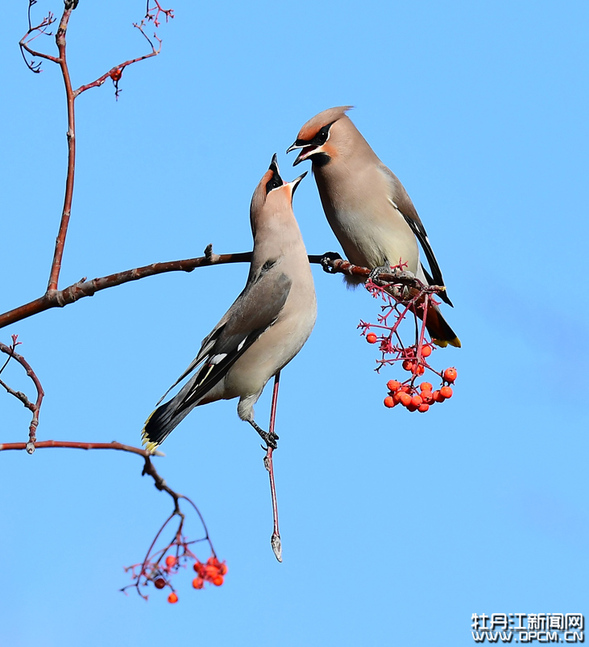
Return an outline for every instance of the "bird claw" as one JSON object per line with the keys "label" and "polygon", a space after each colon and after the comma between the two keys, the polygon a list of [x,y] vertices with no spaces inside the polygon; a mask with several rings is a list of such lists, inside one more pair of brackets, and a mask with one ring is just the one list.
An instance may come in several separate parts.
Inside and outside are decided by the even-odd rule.
{"label": "bird claw", "polygon": [[279,438],[278,434],[266,432],[262,430],[258,430],[259,435],[266,444],[265,448],[262,444],[262,448],[266,451],[270,448],[274,450],[277,449],[277,441]]}
{"label": "bird claw", "polygon": [[375,282],[379,280],[381,274],[391,274],[391,266],[380,266],[372,269],[369,275],[368,280]]}
{"label": "bird claw", "polygon": [[342,256],[335,252],[326,252],[322,257],[320,262],[322,267],[325,272],[333,274],[335,271],[331,264],[332,263],[337,260],[342,260]]}

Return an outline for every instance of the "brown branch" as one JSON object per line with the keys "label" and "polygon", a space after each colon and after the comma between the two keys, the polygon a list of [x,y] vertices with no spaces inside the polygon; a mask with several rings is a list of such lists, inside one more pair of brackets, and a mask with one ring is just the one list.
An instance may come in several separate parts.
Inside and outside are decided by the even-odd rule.
{"label": "brown branch", "polygon": [[70,219],[73,194],[75,170],[75,154],[76,150],[75,135],[75,121],[74,98],[66,55],[66,34],[69,21],[74,5],[70,2],[64,3],[64,9],[56,35],[56,42],[59,53],[58,63],[62,73],[66,94],[68,127],[67,132],[68,154],[66,183],[63,209],[54,251],[47,291],[57,290],[59,276],[61,269],[65,241]]}
{"label": "brown branch", "polygon": [[[33,57],[40,57],[58,64],[58,58],[52,56],[32,49],[28,44],[41,35],[52,35],[45,29],[55,21],[53,14],[50,11],[38,26],[33,27],[31,20],[31,7],[35,3],[29,0],[28,15],[29,29],[19,42],[21,54],[28,68],[35,73],[41,72],[41,63],[35,63],[34,60],[26,61],[25,51]],[[31,35],[35,32],[38,32],[33,36]]]}
{"label": "brown branch", "polygon": [[[221,264],[245,262],[251,261],[251,252],[246,252],[220,255],[213,253],[211,244],[205,250],[205,256],[196,258],[157,263],[116,273],[88,281],[84,278],[62,290],[49,291],[41,297],[0,315],[0,329],[49,309],[68,305],[82,298],[92,296],[97,292],[143,278],[163,273],[177,271],[189,272],[199,267]],[[369,278],[371,269],[354,265],[343,259],[332,259],[328,253],[324,255],[309,255],[309,261],[314,264],[321,264],[329,273],[341,273]],[[438,286],[425,286],[410,273],[395,270],[390,273],[381,273],[375,282],[382,284],[391,282],[419,288],[427,292],[436,293],[446,288]]]}
{"label": "brown branch", "polygon": [[[424,293],[435,294],[446,290],[445,286],[427,285],[423,284],[413,273],[397,268],[392,268],[390,272],[380,272],[372,279],[375,284],[381,286],[385,286],[389,284],[399,284],[407,287],[416,289]],[[309,255],[309,262],[322,265],[323,269],[329,273],[340,273],[348,275],[369,278],[374,270],[364,267],[355,265],[346,260],[341,258],[338,254],[332,252],[328,252],[323,255]]]}
{"label": "brown branch", "polygon": [[[117,450],[137,454],[145,458],[149,458],[152,454],[147,449],[126,445],[115,441],[108,443],[94,443],[71,441],[62,441],[49,440],[45,441],[39,441],[34,443],[35,449],[54,448],[68,448],[88,450],[103,449]],[[27,448],[27,443],[0,443],[0,451],[15,450],[22,450]],[[159,451],[154,455],[163,456]]]}
{"label": "brown branch", "polygon": [[[129,60],[113,68],[92,83],[80,86],[77,90],[73,91],[66,54],[66,35],[71,14],[78,4],[78,0],[64,0],[64,8],[55,37],[56,45],[59,53],[57,57],[32,49],[29,43],[41,34],[50,35],[46,28],[55,21],[51,13],[38,25],[33,27],[31,20],[31,9],[36,0],[29,0],[28,15],[29,28],[19,43],[25,63],[34,72],[40,72],[40,65],[26,59],[25,52],[34,57],[44,58],[58,64],[61,70],[66,94],[68,128],[67,130],[68,156],[66,182],[63,207],[48,282],[47,293],[43,300],[50,303],[54,297],[52,293],[57,291],[65,244],[71,213],[74,186],[76,145],[75,132],[75,99],[85,90],[102,85],[107,78],[112,78],[115,85],[117,98],[119,92],[118,83],[125,67],[137,62],[157,55],[161,50],[161,41],[154,33],[154,37],[158,42],[157,48],[143,30],[147,20],[155,20],[150,12],[149,3],[147,16],[138,24],[133,24],[143,35],[150,45],[152,50],[149,54]],[[157,10],[156,18],[163,11],[167,18],[173,16],[172,10],[163,10],[157,1],[153,11]]]}
{"label": "brown branch", "polygon": [[0,315],[0,328],[11,324],[55,307],[63,307],[84,297],[93,296],[96,292],[150,276],[173,271],[180,271],[189,272],[198,267],[219,264],[246,262],[251,261],[251,252],[219,255],[213,253],[211,244],[205,251],[205,256],[191,259],[157,263],[129,270],[90,280],[83,279],[62,290],[49,291],[39,298]]}
{"label": "brown branch", "polygon": [[133,26],[141,32],[152,48],[151,52],[145,55],[128,60],[120,64],[115,66],[96,80],[90,83],[81,86],[73,92],[74,99],[87,90],[93,88],[102,86],[108,78],[112,79],[117,89],[117,99],[118,97],[118,82],[121,77],[123,72],[126,67],[141,61],[158,55],[161,51],[161,40],[154,35],[158,42],[158,48],[156,49],[152,42],[143,30],[144,25],[144,21],[138,24],[134,23]]}
{"label": "brown branch", "polygon": [[[44,396],[44,392],[38,377],[30,365],[24,357],[15,352],[15,347],[20,342],[16,342],[17,336],[13,334],[13,342],[12,346],[7,346],[0,342],[0,351],[9,355],[9,359],[14,358],[25,370],[28,377],[30,377],[34,384],[37,392],[37,397],[35,403],[31,403],[25,394],[19,391],[16,391],[0,380],[0,385],[6,389],[8,393],[21,401],[32,413],[32,419],[29,428],[29,440],[25,446],[29,453],[33,453],[35,448],[36,434],[36,430],[38,426],[40,409]],[[2,368],[3,371],[8,361],[8,359]]]}

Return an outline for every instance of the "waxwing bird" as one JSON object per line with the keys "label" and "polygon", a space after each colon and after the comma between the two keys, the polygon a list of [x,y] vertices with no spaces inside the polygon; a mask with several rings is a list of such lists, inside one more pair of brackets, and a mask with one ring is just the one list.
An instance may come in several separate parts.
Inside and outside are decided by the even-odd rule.
{"label": "waxwing bird", "polygon": [[251,202],[250,215],[254,244],[250,269],[245,288],[212,331],[203,341],[197,356],[173,387],[192,374],[189,380],[174,397],[156,409],[147,420],[142,435],[144,443],[151,451],[161,443],[194,407],[223,399],[239,398],[237,410],[240,418],[250,423],[269,446],[276,447],[275,439],[255,424],[253,408],[268,381],[296,356],[310,335],[316,319],[316,299],[311,270],[303,240],[292,209],[293,194],[305,174],[288,183],[282,181],[275,155],[270,166],[255,190]]}
{"label": "waxwing bird", "polygon": [[[301,149],[293,165],[310,160],[325,214],[349,261],[354,264],[373,269],[406,263],[406,268],[425,284],[444,286],[444,280],[422,222],[409,196],[399,180],[380,160],[346,114],[351,106],[331,108],[320,113],[303,125],[294,143],[286,151]],[[428,310],[426,325],[434,341],[441,346],[461,346],[459,340],[436,306]],[[420,260],[419,244],[429,265],[429,272],[425,269]],[[344,277],[349,285],[364,281],[356,277]],[[451,302],[445,291],[439,294],[440,298],[451,306]]]}

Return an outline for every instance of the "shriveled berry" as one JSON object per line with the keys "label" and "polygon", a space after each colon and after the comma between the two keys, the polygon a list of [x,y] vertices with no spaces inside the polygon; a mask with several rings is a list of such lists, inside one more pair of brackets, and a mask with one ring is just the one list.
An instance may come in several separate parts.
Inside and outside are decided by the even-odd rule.
{"label": "shriveled berry", "polygon": [[388,396],[384,398],[384,406],[388,408],[393,408],[397,404],[392,396]]}
{"label": "shriveled berry", "polygon": [[455,380],[457,376],[457,372],[455,368],[448,368],[444,371],[443,376],[444,380],[448,382],[453,383]]}
{"label": "shriveled berry", "polygon": [[366,335],[366,339],[368,343],[373,344],[377,341],[377,335],[374,333],[370,333]]}
{"label": "shriveled berry", "polygon": [[440,389],[440,395],[447,399],[452,397],[453,393],[452,389],[448,386],[445,386]]}
{"label": "shriveled berry", "polygon": [[178,601],[178,597],[176,593],[175,592],[171,592],[167,599],[169,603],[174,604]]}
{"label": "shriveled berry", "polygon": [[162,577],[158,578],[154,581],[154,585],[156,589],[162,589],[166,586],[166,582]]}

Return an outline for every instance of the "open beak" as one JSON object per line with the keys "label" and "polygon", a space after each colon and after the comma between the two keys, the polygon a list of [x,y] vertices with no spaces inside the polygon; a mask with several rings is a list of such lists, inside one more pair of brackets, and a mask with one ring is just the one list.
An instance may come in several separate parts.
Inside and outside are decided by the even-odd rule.
{"label": "open beak", "polygon": [[292,187],[291,192],[291,196],[294,196],[294,194],[299,184],[302,180],[307,174],[309,172],[305,171],[304,173],[289,183]]}
{"label": "open beak", "polygon": [[299,144],[297,139],[286,151],[287,154],[294,150],[302,149],[293,163],[293,167],[304,161],[319,147],[307,144]]}

